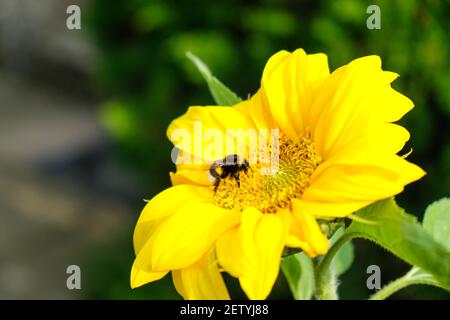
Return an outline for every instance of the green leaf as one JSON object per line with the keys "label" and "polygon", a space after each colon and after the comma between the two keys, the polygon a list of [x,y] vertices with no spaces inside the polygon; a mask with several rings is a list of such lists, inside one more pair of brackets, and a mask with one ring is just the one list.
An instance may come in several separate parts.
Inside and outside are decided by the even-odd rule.
{"label": "green leaf", "polygon": [[[450,286],[450,250],[437,241],[417,222],[415,217],[405,213],[403,209],[398,206],[393,198],[380,201],[357,212],[356,217],[363,219],[359,221],[354,220],[341,239],[348,240],[352,238],[359,237],[365,238],[375,242],[393,253],[411,265],[419,267],[439,281],[446,287]],[[362,220],[371,221],[371,223],[364,222]]]}
{"label": "green leaf", "polygon": [[236,104],[242,101],[238,96],[221,82],[217,78],[213,76],[211,72],[207,66],[203,61],[193,54],[187,51],[186,55],[195,65],[205,80],[214,99],[217,104],[223,106],[231,106]]}
{"label": "green leaf", "polygon": [[413,267],[407,274],[406,276],[410,278],[414,285],[415,284],[431,285],[434,286],[439,287],[446,290],[450,292],[450,286],[437,280],[430,274],[417,267]]}
{"label": "green leaf", "polygon": [[[354,248],[352,242],[348,241],[343,245],[339,249],[333,259],[333,262],[335,270],[335,276],[338,277],[342,274],[346,272],[351,266],[353,262],[354,258]],[[345,229],[343,226],[336,231],[330,239],[330,247],[339,239],[344,235]]]}
{"label": "green leaf", "polygon": [[310,300],[314,292],[315,288],[314,272],[313,263],[311,259],[303,253],[297,253],[283,258],[281,265],[282,270],[286,278],[290,288],[293,295],[296,300]]}
{"label": "green leaf", "polygon": [[413,267],[409,272],[402,277],[398,278],[385,286],[380,290],[371,296],[369,300],[383,300],[387,298],[396,292],[406,287],[413,285],[426,285],[435,286],[441,288],[445,290],[450,291],[450,287],[436,280],[433,276],[417,267]]}
{"label": "green leaf", "polygon": [[426,231],[438,242],[445,246],[450,250],[450,198],[444,198],[437,201],[428,206],[425,212],[423,222],[423,226]]}

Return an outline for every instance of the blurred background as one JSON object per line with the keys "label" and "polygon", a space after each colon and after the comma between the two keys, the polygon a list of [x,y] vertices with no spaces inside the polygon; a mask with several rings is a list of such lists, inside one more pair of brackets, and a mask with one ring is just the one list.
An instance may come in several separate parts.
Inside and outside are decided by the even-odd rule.
{"label": "blurred background", "polygon": [[[165,129],[173,118],[184,113],[188,105],[211,105],[213,101],[199,73],[185,57],[185,51],[191,51],[205,61],[216,76],[243,97],[257,90],[264,64],[277,50],[303,48],[309,53],[323,52],[328,55],[331,70],[363,55],[376,54],[382,57],[384,69],[401,74],[394,87],[412,99],[417,107],[401,121],[411,132],[412,161],[426,169],[427,177],[409,187],[397,198],[400,204],[420,219],[428,203],[450,194],[450,147],[449,2],[436,0],[335,1],[293,0],[239,1],[111,0],[0,0],[0,298],[118,299],[179,299],[170,278],[133,290],[129,286],[129,273],[133,259],[132,232],[145,200],[170,185],[168,172],[174,168],[170,160],[171,146],[165,136]],[[366,287],[366,267],[375,263],[381,267],[383,284],[403,274],[409,267],[397,258],[372,244],[356,240],[355,264],[341,279],[340,294],[343,299],[362,299],[371,294]],[[393,299],[450,299],[446,291],[416,285],[394,294]],[[81,267],[82,290],[68,290],[66,268],[73,263]],[[377,4],[381,10],[381,30],[370,30],[366,28],[367,6]],[[81,30],[67,30],[67,7],[73,3],[81,7]],[[281,275],[270,298],[283,299],[292,298]],[[227,278],[233,297],[243,298],[235,280]]]}

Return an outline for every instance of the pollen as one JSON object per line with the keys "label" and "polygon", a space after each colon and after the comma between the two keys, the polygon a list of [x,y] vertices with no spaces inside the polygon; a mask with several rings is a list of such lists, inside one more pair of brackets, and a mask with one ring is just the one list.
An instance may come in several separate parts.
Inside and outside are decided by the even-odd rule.
{"label": "pollen", "polygon": [[251,164],[247,173],[240,172],[240,187],[238,187],[236,179],[229,177],[222,179],[213,197],[213,203],[218,206],[239,212],[250,206],[257,208],[263,213],[274,213],[283,208],[290,208],[292,200],[300,197],[309,185],[310,177],[322,160],[316,153],[314,144],[309,137],[299,137],[295,139],[289,139],[284,135],[280,135],[279,142],[279,148],[278,167],[272,175],[263,174],[262,168],[268,168],[269,165],[259,163]]}

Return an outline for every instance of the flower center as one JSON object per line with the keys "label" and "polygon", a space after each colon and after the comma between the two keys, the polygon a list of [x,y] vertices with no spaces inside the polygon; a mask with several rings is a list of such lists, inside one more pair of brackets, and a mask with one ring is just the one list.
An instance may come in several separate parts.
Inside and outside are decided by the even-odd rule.
{"label": "flower center", "polygon": [[280,135],[279,144],[279,167],[275,174],[271,175],[265,175],[261,174],[261,168],[267,168],[267,165],[259,164],[251,164],[247,173],[239,172],[240,182],[240,187],[238,187],[236,179],[232,176],[222,179],[213,197],[213,203],[223,208],[240,211],[247,207],[251,206],[258,209],[263,213],[274,213],[281,208],[290,208],[292,199],[300,198],[304,191],[309,185],[309,178],[321,161],[320,157],[316,155],[314,144],[308,137],[301,137],[294,139],[288,139],[285,135]]}

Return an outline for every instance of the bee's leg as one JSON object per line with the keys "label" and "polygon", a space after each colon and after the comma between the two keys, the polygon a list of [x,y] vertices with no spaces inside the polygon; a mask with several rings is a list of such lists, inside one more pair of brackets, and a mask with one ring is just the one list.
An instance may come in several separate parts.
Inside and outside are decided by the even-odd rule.
{"label": "bee's leg", "polygon": [[210,168],[209,171],[210,176],[213,178],[214,178],[214,192],[216,192],[220,183],[220,176],[216,169],[217,169],[217,164],[214,163]]}
{"label": "bee's leg", "polygon": [[240,179],[239,172],[235,172],[233,175],[233,176],[237,182],[238,187],[240,187]]}
{"label": "bee's leg", "polygon": [[217,190],[219,186],[220,182],[220,178],[217,178],[214,184],[214,192],[217,192]]}

